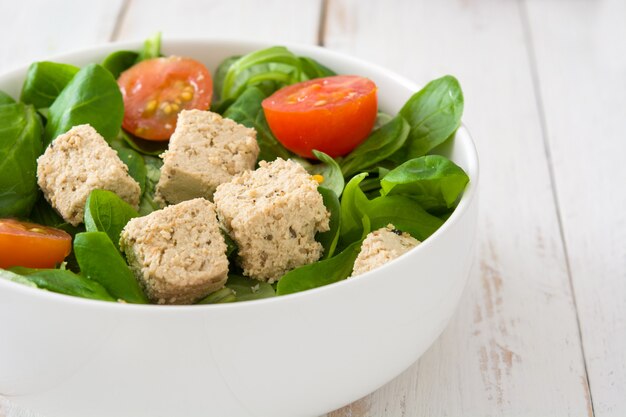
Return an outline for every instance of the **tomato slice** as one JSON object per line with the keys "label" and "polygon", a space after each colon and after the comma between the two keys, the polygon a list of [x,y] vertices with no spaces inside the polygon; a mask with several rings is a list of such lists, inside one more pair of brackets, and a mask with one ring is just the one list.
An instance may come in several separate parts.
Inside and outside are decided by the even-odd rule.
{"label": "tomato slice", "polygon": [[333,157],[346,155],[365,139],[371,131],[377,115],[377,88],[374,82],[364,77],[349,75],[341,75],[310,80],[282,88],[263,101],[262,105],[269,127],[279,141],[288,149],[303,157],[313,158],[312,150],[319,150]]}
{"label": "tomato slice", "polygon": [[14,219],[0,219],[0,268],[6,268],[14,266],[21,266],[33,268],[51,268],[62,262],[71,250],[71,236],[62,230],[33,223],[19,221]]}
{"label": "tomato slice", "polygon": [[122,73],[117,81],[123,96],[125,110],[122,127],[134,135],[144,139],[157,141],[168,140],[175,129],[178,113],[184,109],[194,109],[207,110],[210,105],[212,94],[212,78],[206,67],[201,63],[193,59],[174,56],[163,58],[156,58],[142,61]]}

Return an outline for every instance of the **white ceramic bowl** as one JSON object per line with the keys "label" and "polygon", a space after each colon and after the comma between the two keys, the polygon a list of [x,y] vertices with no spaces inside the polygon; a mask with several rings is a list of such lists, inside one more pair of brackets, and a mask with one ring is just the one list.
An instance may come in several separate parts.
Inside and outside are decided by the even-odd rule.
{"label": "white ceramic bowl", "polygon": [[[378,269],[357,278],[289,296],[234,304],[195,306],[138,306],[93,301],[46,292],[0,279],[0,394],[17,404],[50,417],[194,417],[227,416],[284,417],[315,416],[343,406],[375,390],[409,367],[436,339],[452,316],[466,283],[472,259],[477,214],[475,193],[479,175],[476,150],[467,130],[462,126],[445,152],[469,173],[471,180],[456,211],[438,231],[417,248]],[[286,44],[292,51],[318,60],[338,72],[369,76],[379,86],[379,107],[393,115],[419,86],[383,68],[318,47]],[[212,71],[223,58],[270,46],[254,42],[195,40],[165,40],[164,53],[189,56],[204,62]],[[110,52],[121,49],[138,50],[139,41],[107,45],[56,57],[51,60],[81,65],[100,61]],[[18,97],[26,67],[0,76],[0,88]]]}

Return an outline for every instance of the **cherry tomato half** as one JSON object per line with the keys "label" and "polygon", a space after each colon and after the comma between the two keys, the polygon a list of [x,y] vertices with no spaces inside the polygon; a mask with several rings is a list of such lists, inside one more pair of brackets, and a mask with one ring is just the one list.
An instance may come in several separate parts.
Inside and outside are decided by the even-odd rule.
{"label": "cherry tomato half", "polygon": [[263,101],[262,105],[269,127],[279,141],[288,149],[303,157],[313,157],[312,150],[319,150],[333,157],[346,155],[364,140],[372,130],[377,114],[377,86],[370,80],[361,76],[340,75],[310,80],[282,88]]}
{"label": "cherry tomato half", "polygon": [[21,266],[33,268],[51,268],[62,262],[71,250],[71,236],[62,230],[33,223],[19,221],[14,219],[0,219],[0,268],[6,268],[14,266]]}
{"label": "cherry tomato half", "polygon": [[156,58],[142,61],[122,73],[117,81],[123,96],[125,112],[122,126],[127,131],[143,139],[159,141],[168,140],[175,129],[178,113],[184,109],[194,109],[207,110],[210,105],[212,94],[212,79],[208,70],[203,64],[192,59],[174,56],[163,58]]}

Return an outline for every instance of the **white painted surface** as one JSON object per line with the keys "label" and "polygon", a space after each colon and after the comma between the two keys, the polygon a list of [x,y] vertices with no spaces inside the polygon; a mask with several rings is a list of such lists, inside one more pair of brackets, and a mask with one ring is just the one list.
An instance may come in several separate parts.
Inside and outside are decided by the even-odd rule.
{"label": "white painted surface", "polygon": [[273,42],[292,42],[316,44],[318,36],[318,22],[322,4],[321,0],[299,0],[295,1],[283,0],[228,0],[166,1],[156,2],[152,0],[131,0],[121,22],[119,31],[116,35],[116,39],[142,39],[159,30],[171,37],[191,36],[221,38],[234,38]]}
{"label": "white painted surface", "polygon": [[[480,209],[478,252],[471,281],[456,317],[437,343],[407,372],[387,387],[331,416],[415,416],[449,415],[490,416],[499,415],[584,416],[588,411],[586,378],[576,320],[543,141],[519,7],[516,2],[486,1],[469,3],[455,2],[406,2],[400,17],[385,13],[386,8],[395,8],[389,2],[331,1],[326,41],[328,47],[355,53],[424,82],[447,73],[457,75],[464,89],[466,102],[464,119],[476,140],[481,162]],[[376,27],[396,27],[383,36],[370,29]]]}
{"label": "white painted surface", "polygon": [[[623,123],[626,117],[626,28],[626,3],[620,0],[577,1],[555,0],[459,1],[368,1],[328,0],[322,32],[325,45],[384,65],[421,83],[447,72],[459,77],[466,95],[466,121],[479,147],[482,166],[479,247],[471,281],[455,318],[435,345],[411,368],[380,390],[328,416],[415,416],[578,415],[626,416],[626,207]],[[4,17],[0,32],[4,39],[15,39],[0,49],[0,71],[60,52],[113,39],[140,39],[160,29],[167,36],[244,37],[278,41],[317,43],[321,1],[188,1],[155,3],[143,0],[87,2],[5,1],[0,4],[0,15]],[[6,417],[22,416],[4,404]]]}
{"label": "white painted surface", "polygon": [[595,414],[600,417],[608,416],[615,417],[626,415],[626,146],[624,127],[626,111],[626,2],[619,0],[580,2],[551,2],[532,0],[527,6],[537,64],[537,76],[545,117],[545,123],[564,231],[571,267],[571,272],[581,324]]}
{"label": "white painted surface", "polygon": [[0,5],[0,14],[2,21],[0,25],[0,36],[4,41],[0,51],[0,72],[54,55],[76,49],[84,48],[109,41],[113,32],[123,0],[66,0],[60,1],[38,0],[1,0]]}

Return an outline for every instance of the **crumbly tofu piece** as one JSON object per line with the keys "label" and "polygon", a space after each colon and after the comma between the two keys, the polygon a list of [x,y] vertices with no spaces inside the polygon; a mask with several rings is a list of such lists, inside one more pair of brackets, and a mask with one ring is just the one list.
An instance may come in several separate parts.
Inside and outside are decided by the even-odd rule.
{"label": "crumbly tofu piece", "polygon": [[90,192],[96,189],[108,190],[113,192],[137,210],[141,192],[139,184],[128,174],[128,168],[120,159],[117,154],[94,128],[88,124],[75,126],[65,133],[54,139],[37,161],[37,170],[38,184],[48,202],[58,211],[65,221],[75,226],[83,222],[84,208]]}
{"label": "crumbly tofu piece", "polygon": [[407,233],[398,231],[391,223],[387,227],[379,229],[368,234],[362,244],[361,249],[355,261],[352,276],[356,276],[372,270],[398,257],[421,243]]}
{"label": "crumbly tofu piece", "polygon": [[245,172],[235,177],[229,182],[219,186],[214,197],[220,222],[237,244],[239,260],[245,275],[270,283],[278,280],[287,272],[297,267],[314,262],[321,257],[323,250],[321,244],[315,241],[315,233],[329,230],[329,214],[317,189],[318,184],[301,165],[293,161],[279,158],[272,162],[261,161],[257,170]]}
{"label": "crumbly tofu piece", "polygon": [[254,169],[259,152],[259,148],[256,138],[256,131],[210,111],[192,110],[184,110],[179,114],[176,128],[170,140],[168,150],[164,153],[160,179],[156,189],[157,197],[162,203],[174,204],[199,197],[211,199],[218,185],[230,181],[235,174]]}
{"label": "crumbly tofu piece", "polygon": [[130,220],[121,233],[120,248],[125,254],[130,266],[151,302],[162,304],[190,304],[223,287],[227,279],[228,269],[228,261],[226,255],[226,245],[218,224],[214,204],[202,198],[198,198],[155,211],[148,215]]}

